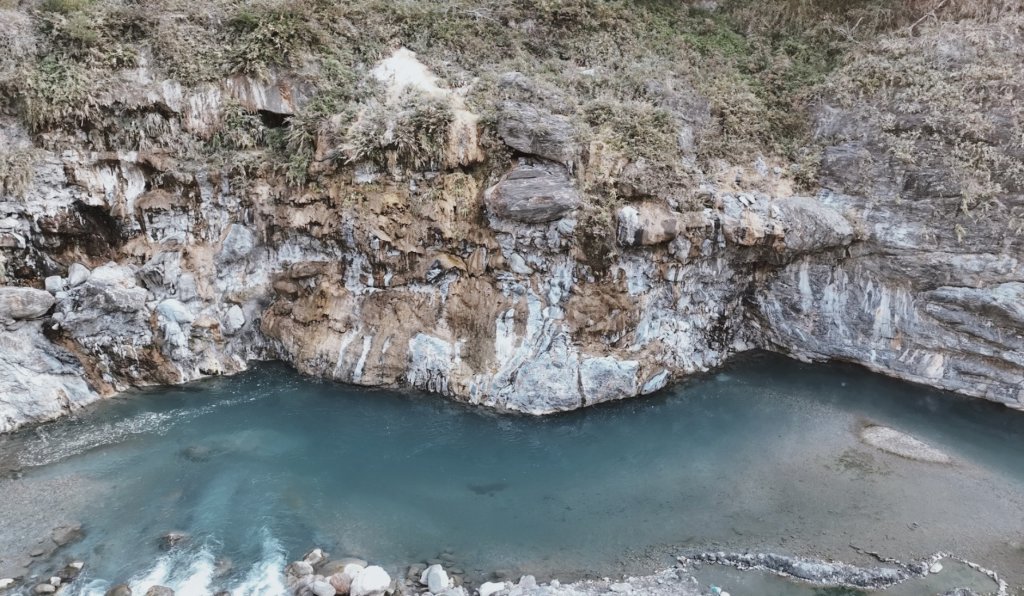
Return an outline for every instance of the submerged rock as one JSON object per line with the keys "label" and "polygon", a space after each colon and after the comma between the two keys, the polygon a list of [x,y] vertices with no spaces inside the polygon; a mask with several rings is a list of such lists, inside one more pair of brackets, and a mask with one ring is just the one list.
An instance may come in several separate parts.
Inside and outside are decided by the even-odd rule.
{"label": "submerged rock", "polygon": [[741,569],[760,569],[801,579],[812,583],[829,586],[854,586],[860,588],[885,588],[902,582],[914,575],[909,569],[902,567],[876,567],[864,568],[842,563],[837,563],[772,554],[726,553],[704,553],[694,556],[692,560],[732,566]]}
{"label": "submerged rock", "polygon": [[172,589],[164,586],[157,585],[151,587],[146,591],[144,596],[174,596],[176,592]]}
{"label": "submerged rock", "polygon": [[159,545],[162,550],[170,550],[189,540],[190,536],[188,533],[176,531],[165,533],[159,540]]}
{"label": "submerged rock", "polygon": [[913,460],[925,462],[947,464],[953,460],[945,453],[907,434],[888,427],[874,425],[870,425],[863,428],[860,433],[861,439],[867,444],[889,453]]}
{"label": "submerged rock", "polygon": [[79,575],[84,567],[84,563],[80,561],[75,561],[62,568],[58,575],[64,583],[76,580]]}
{"label": "submerged rock", "polygon": [[58,547],[62,547],[74,542],[81,540],[85,535],[80,523],[72,523],[72,524],[62,525],[53,529],[51,533],[51,538]]}
{"label": "submerged rock", "polygon": [[104,596],[132,596],[132,589],[126,584],[117,584],[108,589]]}

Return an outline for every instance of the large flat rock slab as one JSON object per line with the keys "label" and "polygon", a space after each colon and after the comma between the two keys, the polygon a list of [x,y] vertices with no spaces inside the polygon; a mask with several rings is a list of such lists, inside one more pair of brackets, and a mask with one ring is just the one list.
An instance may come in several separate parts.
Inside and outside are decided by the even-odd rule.
{"label": "large flat rock slab", "polygon": [[891,454],[913,460],[932,463],[949,464],[952,460],[949,455],[907,434],[888,427],[876,425],[869,425],[862,429],[860,435],[862,441],[869,445]]}
{"label": "large flat rock slab", "polygon": [[580,196],[564,167],[553,165],[521,165],[512,170],[504,179],[487,191],[485,201],[490,215],[503,219],[529,223],[543,223],[556,220],[580,205]]}

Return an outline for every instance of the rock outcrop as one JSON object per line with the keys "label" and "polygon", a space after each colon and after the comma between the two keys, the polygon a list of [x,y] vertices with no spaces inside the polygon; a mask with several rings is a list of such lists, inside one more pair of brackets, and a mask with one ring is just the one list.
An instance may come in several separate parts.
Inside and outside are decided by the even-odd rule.
{"label": "rock outcrop", "polygon": [[[873,113],[923,131],[932,125],[902,112],[890,96],[869,98],[857,106],[822,106],[816,123],[823,152],[821,188],[797,195],[785,169],[758,165],[690,176],[691,187],[664,192],[663,171],[600,142],[578,138],[573,121],[558,109],[511,99],[498,106],[496,132],[501,146],[488,145],[463,90],[448,87],[410,52],[401,50],[371,71],[386,96],[367,100],[359,114],[337,115],[313,139],[311,170],[328,171],[316,185],[297,186],[248,164],[213,169],[153,150],[85,150],[74,132],[34,138],[18,120],[0,115],[0,144],[32,149],[31,185],[17,195],[0,187],[0,431],[59,415],[96,399],[134,386],[173,383],[240,371],[255,359],[282,358],[309,374],[367,386],[413,386],[474,404],[541,415],[654,392],[672,380],[719,365],[732,354],[754,348],[776,349],[805,359],[839,359],[859,363],[887,374],[1024,408],[1024,275],[1021,239],[1008,225],[1024,208],[1020,186],[1007,179],[988,208],[999,217],[957,217],[968,191],[929,162],[915,169],[893,163]],[[228,102],[241,103],[279,127],[316,93],[298,78],[279,70],[263,81],[244,77],[190,87],[158,79],[143,66],[123,73],[104,104],[159,119],[162,134],[206,138],[222,133]],[[409,123],[439,127],[431,151],[414,152],[401,129]],[[369,148],[339,144],[337,130],[380,126],[381,138]],[[679,146],[690,152],[708,118],[693,118],[680,125]],[[993,131],[990,146],[1011,156],[1017,145]],[[499,81],[507,88],[529,88],[525,75],[510,73]]]}

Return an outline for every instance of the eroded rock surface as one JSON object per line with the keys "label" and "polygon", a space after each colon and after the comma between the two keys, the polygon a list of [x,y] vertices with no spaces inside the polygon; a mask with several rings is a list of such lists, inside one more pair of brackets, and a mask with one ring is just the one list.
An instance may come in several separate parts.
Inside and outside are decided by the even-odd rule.
{"label": "eroded rock surface", "polygon": [[[343,164],[313,185],[296,186],[275,175],[239,175],[237,170],[201,168],[154,150],[89,151],[75,135],[34,138],[16,119],[0,116],[0,143],[36,151],[29,188],[0,199],[0,431],[57,415],[132,386],[181,382],[240,371],[251,359],[282,358],[308,374],[369,386],[412,386],[476,404],[540,415],[650,393],[674,379],[715,367],[737,351],[774,348],[804,359],[843,359],[907,379],[1024,408],[1024,281],[1020,236],[977,216],[950,223],[966,193],[928,163],[914,170],[888,161],[886,148],[870,140],[886,133],[864,114],[885,112],[910,127],[927,128],[883,96],[856,106],[822,106],[816,124],[823,151],[821,188],[798,194],[782,168],[737,166],[743,175],[664,177],[664,171],[603,144],[579,140],[556,92],[547,93],[550,106],[515,100],[499,105],[497,131],[502,147],[485,147],[480,122],[463,95],[402,49],[371,70],[384,92],[347,121],[338,114],[313,141],[314,171],[333,161]],[[103,105],[152,114],[170,136],[210,137],[222,130],[226,102],[240,102],[279,125],[315,92],[284,71],[261,82],[239,77],[189,88],[156,78],[143,66],[120,74]],[[434,157],[402,163],[400,138],[374,159],[337,141],[332,131],[378,123],[389,140],[409,113],[403,103],[412,93],[448,124]],[[1024,207],[1021,191],[1008,181],[992,207],[1011,221]],[[679,142],[689,155],[707,118],[680,118]],[[505,90],[540,88],[517,72],[498,80]],[[684,115],[707,104],[687,89]],[[991,138],[992,147],[1011,155],[1014,139]]]}

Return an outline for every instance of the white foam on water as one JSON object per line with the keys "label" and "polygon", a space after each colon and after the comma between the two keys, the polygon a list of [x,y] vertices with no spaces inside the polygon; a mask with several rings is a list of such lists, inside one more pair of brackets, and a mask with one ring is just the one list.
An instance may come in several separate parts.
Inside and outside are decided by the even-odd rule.
{"label": "white foam on water", "polygon": [[[170,587],[178,594],[186,596],[195,595],[197,596],[212,593],[211,587],[216,569],[214,558],[211,552],[204,549],[187,570],[184,578],[178,581],[172,580]],[[132,593],[145,593],[142,588],[138,591]],[[143,589],[147,589],[152,586],[147,586]]]}
{"label": "white foam on water", "polygon": [[38,429],[35,436],[29,440],[18,458],[18,464],[27,467],[47,465],[101,446],[121,442],[134,435],[165,432],[175,419],[180,416],[180,412],[167,412],[163,413],[144,413],[118,422],[95,425]]}
{"label": "white foam on water", "polygon": [[[139,573],[127,582],[134,594],[144,594],[153,586],[164,586],[173,589],[178,596],[205,596],[225,588],[234,596],[275,596],[287,594],[287,590],[284,582],[285,552],[279,541],[264,528],[261,558],[235,580],[225,583],[229,585],[216,585],[218,571],[215,550],[216,546],[205,544],[196,549],[176,549],[156,559],[150,568]],[[69,586],[67,596],[103,596],[114,582],[100,579],[89,579]]]}
{"label": "white foam on water", "polygon": [[238,398],[226,399],[195,408],[186,408],[162,412],[151,412],[141,413],[119,421],[96,424],[86,423],[37,428],[34,436],[26,441],[18,456],[18,465],[25,467],[33,467],[51,464],[96,448],[123,442],[134,436],[148,434],[163,435],[177,425],[211,413],[218,409],[256,400],[262,397],[263,393],[253,393]]}
{"label": "white foam on water", "polygon": [[269,531],[264,530],[263,553],[261,560],[252,566],[246,576],[236,585],[231,588],[232,596],[272,595],[285,594],[286,590],[283,579],[286,562],[284,550],[278,541],[270,535]]}

